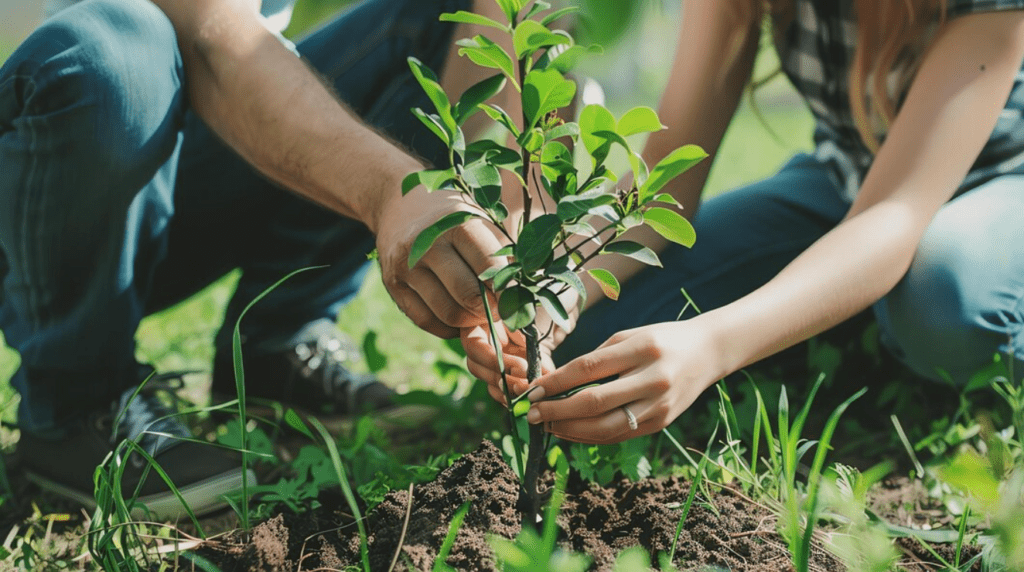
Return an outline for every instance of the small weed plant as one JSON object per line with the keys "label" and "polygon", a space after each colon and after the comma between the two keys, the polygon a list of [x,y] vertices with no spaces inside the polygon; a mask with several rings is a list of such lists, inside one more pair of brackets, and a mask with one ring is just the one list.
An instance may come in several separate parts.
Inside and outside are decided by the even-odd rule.
{"label": "small weed plant", "polygon": [[[636,107],[618,118],[601,105],[587,105],[574,122],[563,119],[576,99],[577,85],[565,75],[580,57],[599,48],[577,46],[571,35],[552,26],[573,9],[553,10],[545,1],[495,0],[505,17],[503,22],[465,11],[443,15],[441,20],[486,26],[503,32],[513,51],[483,35],[458,41],[459,53],[491,75],[470,88],[453,104],[435,75],[418,60],[410,58],[410,67],[435,109],[413,109],[414,115],[448,147],[448,165],[412,174],[403,183],[404,193],[422,185],[429,191],[457,194],[467,208],[443,217],[421,233],[415,241],[408,261],[412,268],[441,234],[474,218],[488,221],[507,244],[493,255],[508,262],[479,276],[484,296],[484,283],[497,298],[498,317],[488,316],[500,368],[504,371],[496,329],[498,319],[510,330],[524,333],[530,382],[541,373],[541,344],[558,328],[571,329],[570,312],[584,304],[587,292],[580,275],[588,274],[608,297],[616,300],[621,289],[617,278],[606,270],[587,266],[590,261],[603,254],[626,256],[652,266],[662,265],[653,249],[622,237],[631,228],[646,225],[669,240],[690,247],[696,239],[691,224],[677,212],[678,202],[662,191],[666,184],[706,157],[706,152],[692,145],[679,148],[650,169],[626,139],[634,135],[659,131],[664,127],[651,107]],[[523,521],[535,523],[539,512],[537,481],[546,450],[542,429],[531,426],[527,440],[519,434],[513,411],[517,399],[504,384],[512,429],[514,468],[523,480],[529,502]],[[507,143],[486,139],[468,143],[462,128],[467,120],[480,111],[504,131]],[[621,177],[606,164],[613,147],[623,148],[629,160],[628,185],[615,186]],[[522,110],[516,117],[488,101],[504,90],[513,90],[512,98]],[[587,156],[578,162],[573,152],[580,151]],[[523,207],[518,217],[510,204]]]}

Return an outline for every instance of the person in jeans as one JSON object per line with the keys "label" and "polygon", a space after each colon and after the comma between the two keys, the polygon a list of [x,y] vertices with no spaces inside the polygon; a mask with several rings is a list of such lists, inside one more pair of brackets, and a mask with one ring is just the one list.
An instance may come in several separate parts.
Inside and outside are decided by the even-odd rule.
{"label": "person in jeans", "polygon": [[[606,301],[593,283],[588,285],[587,306],[576,328],[554,351],[554,361],[562,366],[534,382],[528,420],[567,440],[606,444],[660,431],[686,410],[705,389],[728,374],[819,333],[868,308],[873,309],[884,346],[919,376],[963,385],[1000,353],[1021,373],[1024,344],[1024,1],[1016,0],[735,0],[686,0],[678,50],[659,113],[667,129],[651,136],[643,154],[650,165],[681,144],[697,143],[714,155],[752,72],[765,16],[770,16],[783,71],[806,100],[816,120],[814,152],[795,157],[772,177],[700,203],[700,194],[710,168],[710,160],[672,183],[671,191],[695,226],[697,241],[691,251],[648,235],[633,235],[660,252],[665,269],[644,269],[621,256],[601,262],[624,283],[619,301]],[[463,331],[473,373],[497,387],[494,354],[482,328]],[[521,347],[506,345],[515,391],[526,391]],[[559,401],[544,398],[604,379],[612,380]],[[683,287],[703,313],[689,309],[681,321],[675,319],[686,304]]]}
{"label": "person in jeans", "polygon": [[[385,283],[399,306],[418,326],[447,338],[484,319],[475,276],[492,264],[490,255],[500,247],[492,233],[476,222],[447,233],[415,269],[407,268],[408,252],[418,232],[460,205],[429,197],[423,188],[401,196],[402,178],[445,155],[436,138],[411,115],[410,108],[431,106],[407,66],[410,55],[445,73],[444,85],[456,94],[475,78],[460,72],[452,48],[453,24],[439,22],[440,13],[473,8],[471,0],[367,0],[294,45],[280,37],[292,0],[252,0],[63,0],[50,2],[51,16],[2,64],[0,86],[0,330],[22,359],[12,383],[21,395],[18,417],[22,463],[31,478],[50,490],[90,504],[93,470],[121,437],[135,438],[159,462],[198,514],[223,505],[222,495],[238,487],[243,475],[239,462],[219,449],[172,438],[191,436],[152,390],[168,384],[157,376],[132,400],[134,390],[152,371],[136,361],[134,336],[141,318],[186,298],[235,268],[242,274],[216,342],[213,391],[235,395],[230,336],[243,307],[288,273],[303,267],[326,266],[297,276],[254,307],[242,323],[248,395],[285,401],[317,411],[344,414],[389,406],[393,391],[373,377],[347,369],[348,348],[334,327],[339,308],[355,294],[368,268],[368,253],[377,248]],[[145,482],[142,499],[157,516],[178,515],[182,507],[155,475]],[[143,467],[133,455],[123,489],[132,491]]]}

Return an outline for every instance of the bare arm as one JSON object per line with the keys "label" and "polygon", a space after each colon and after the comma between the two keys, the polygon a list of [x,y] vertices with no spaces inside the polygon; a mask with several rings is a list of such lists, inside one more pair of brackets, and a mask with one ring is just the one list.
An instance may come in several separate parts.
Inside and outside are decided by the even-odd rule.
{"label": "bare arm", "polygon": [[383,197],[397,194],[402,176],[420,168],[419,163],[353,117],[300,59],[284,47],[259,21],[257,7],[251,0],[153,0],[170,18],[176,30],[186,70],[191,105],[221,138],[264,174],[284,186],[342,214],[364,222],[376,233]]}
{"label": "bare arm", "polygon": [[1002,12],[970,15],[953,20],[944,27],[925,56],[908,96],[856,199],[845,220],[806,251],[764,287],[708,318],[732,339],[724,344],[724,370],[732,371],[818,333],[857,313],[885,295],[905,275],[924,231],[940,207],[952,197],[988,139],[1003,108],[1024,55],[1024,12]]}
{"label": "bare arm", "polygon": [[439,336],[454,337],[460,327],[482,323],[483,313],[475,277],[493,263],[489,255],[501,246],[484,224],[474,220],[446,234],[413,270],[407,267],[408,253],[419,231],[450,212],[467,208],[461,202],[430,197],[420,188],[402,198],[401,181],[408,173],[422,169],[422,164],[356,118],[302,61],[287,49],[259,22],[255,0],[153,0],[168,16],[176,30],[187,74],[188,91],[192,106],[211,128],[246,160],[277,183],[343,215],[364,222],[376,236],[385,285],[402,310],[419,326]]}
{"label": "bare arm", "polygon": [[[648,326],[617,334],[596,351],[575,360],[537,382],[548,396],[614,374],[620,378],[565,400],[536,403],[530,414],[531,422],[554,421],[553,432],[562,437],[590,442],[612,442],[660,430],[686,409],[703,390],[728,373],[818,333],[857,313],[887,293],[904,276],[924,231],[938,209],[953,195],[993,130],[1024,56],[1024,11],[968,15],[946,23],[927,52],[905,102],[846,219],[807,250],[765,286],[731,304],[689,320]],[[628,432],[619,408],[627,404],[640,420],[639,432]]]}

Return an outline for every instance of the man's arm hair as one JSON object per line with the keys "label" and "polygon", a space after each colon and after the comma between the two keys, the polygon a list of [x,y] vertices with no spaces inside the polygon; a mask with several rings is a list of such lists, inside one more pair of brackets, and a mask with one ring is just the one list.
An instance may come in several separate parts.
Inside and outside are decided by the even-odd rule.
{"label": "man's arm hair", "polygon": [[403,176],[422,167],[420,163],[360,121],[340,102],[308,66],[262,25],[257,6],[252,0],[152,0],[170,19],[176,31],[186,71],[187,91],[192,107],[220,138],[260,171],[279,184],[348,217],[362,221],[375,233],[383,204],[398,194]]}

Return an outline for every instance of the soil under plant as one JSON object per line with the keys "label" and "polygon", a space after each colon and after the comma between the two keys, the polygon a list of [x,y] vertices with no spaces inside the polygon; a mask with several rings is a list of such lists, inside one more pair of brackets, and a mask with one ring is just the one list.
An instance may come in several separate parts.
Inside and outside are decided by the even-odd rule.
{"label": "soil under plant", "polygon": [[[488,571],[497,569],[486,536],[493,534],[512,539],[520,532],[519,483],[492,443],[485,442],[474,452],[459,459],[432,482],[414,488],[409,526],[403,527],[409,500],[408,491],[394,491],[367,516],[371,570],[388,570],[397,550],[401,552],[395,570],[431,570],[455,512],[467,501],[472,503],[446,562],[458,570]],[[633,482],[621,481],[604,488],[571,478],[559,520],[561,546],[590,555],[593,570],[611,570],[617,553],[630,546],[643,546],[653,554],[670,551],[680,512],[678,508],[689,492],[689,484],[676,479]],[[255,527],[248,544],[237,534],[208,543],[200,552],[226,572],[237,570],[286,571],[336,569],[360,565],[359,536],[349,517],[337,507],[325,507],[311,514],[278,516]],[[782,539],[776,533],[772,512],[727,489],[713,492],[709,500],[698,494],[678,541],[675,564],[682,570],[780,571],[789,569],[789,555]],[[815,550],[812,560],[814,570],[844,570],[837,560],[822,550]]]}

